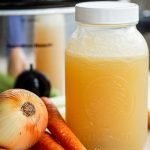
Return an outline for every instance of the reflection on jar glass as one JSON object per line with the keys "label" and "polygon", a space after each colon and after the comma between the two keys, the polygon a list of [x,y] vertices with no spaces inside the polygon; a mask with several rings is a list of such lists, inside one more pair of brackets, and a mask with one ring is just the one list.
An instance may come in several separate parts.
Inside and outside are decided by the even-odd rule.
{"label": "reflection on jar glass", "polygon": [[48,77],[51,82],[53,87],[59,90],[60,94],[64,94],[64,57],[65,43],[64,16],[59,14],[54,14],[56,15],[44,15],[36,16],[35,20],[34,38],[34,42],[37,46],[35,47],[36,61],[36,69],[44,73]]}

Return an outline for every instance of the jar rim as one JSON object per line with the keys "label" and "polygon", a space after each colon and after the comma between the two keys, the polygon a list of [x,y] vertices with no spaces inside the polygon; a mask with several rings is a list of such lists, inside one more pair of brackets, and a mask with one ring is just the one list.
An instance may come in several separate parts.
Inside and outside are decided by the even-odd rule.
{"label": "jar rim", "polygon": [[135,26],[139,23],[137,22],[129,23],[115,24],[99,24],[85,23],[77,21],[76,21],[77,25],[83,26],[86,27],[100,27],[111,28],[109,27],[114,28],[126,27],[131,26]]}

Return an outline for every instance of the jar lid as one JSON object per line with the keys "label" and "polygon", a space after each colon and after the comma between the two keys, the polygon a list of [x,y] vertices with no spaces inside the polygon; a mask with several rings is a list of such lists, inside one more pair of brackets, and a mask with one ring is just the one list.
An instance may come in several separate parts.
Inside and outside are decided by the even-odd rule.
{"label": "jar lid", "polygon": [[75,15],[76,21],[89,24],[125,24],[138,23],[139,19],[139,7],[137,4],[126,2],[116,2],[108,1],[106,2],[88,2],[80,3],[76,5],[76,13]]}

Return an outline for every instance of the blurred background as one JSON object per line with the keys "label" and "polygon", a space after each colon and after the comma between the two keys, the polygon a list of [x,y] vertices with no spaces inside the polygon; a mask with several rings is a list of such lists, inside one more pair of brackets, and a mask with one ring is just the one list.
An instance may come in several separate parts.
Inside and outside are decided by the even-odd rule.
{"label": "blurred background", "polygon": [[[17,77],[24,71],[29,69],[30,64],[33,64],[33,68],[37,70],[46,76],[49,80],[54,91],[55,91],[53,95],[64,95],[64,53],[67,42],[71,35],[75,29],[76,24],[74,20],[74,7],[76,3],[81,2],[80,0],[56,0],[42,0],[44,1],[38,0],[28,1],[18,2],[17,0],[12,3],[8,0],[4,0],[0,2],[0,92],[8,88],[12,88]],[[150,5],[149,0],[129,0],[132,2],[139,4],[140,8],[140,21],[137,27],[146,39],[149,47],[150,47]],[[119,0],[122,1],[127,2],[128,0]],[[35,80],[35,87],[37,83],[37,80]]]}

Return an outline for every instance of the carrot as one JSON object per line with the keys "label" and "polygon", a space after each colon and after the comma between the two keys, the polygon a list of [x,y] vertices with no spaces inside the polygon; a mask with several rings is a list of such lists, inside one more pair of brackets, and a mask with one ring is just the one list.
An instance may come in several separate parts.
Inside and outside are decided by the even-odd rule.
{"label": "carrot", "polygon": [[69,128],[66,124],[64,120],[60,114],[56,107],[50,100],[51,99],[49,99],[45,97],[42,98],[42,99],[44,102],[47,108],[49,116],[48,117],[48,128],[50,131],[54,136],[61,144],[65,149],[66,150],[87,150],[79,140]]}
{"label": "carrot", "polygon": [[50,134],[45,132],[42,136],[39,142],[32,147],[31,150],[64,150],[64,148],[57,143],[50,135]]}
{"label": "carrot", "polygon": [[148,114],[148,126],[150,130],[150,111]]}

